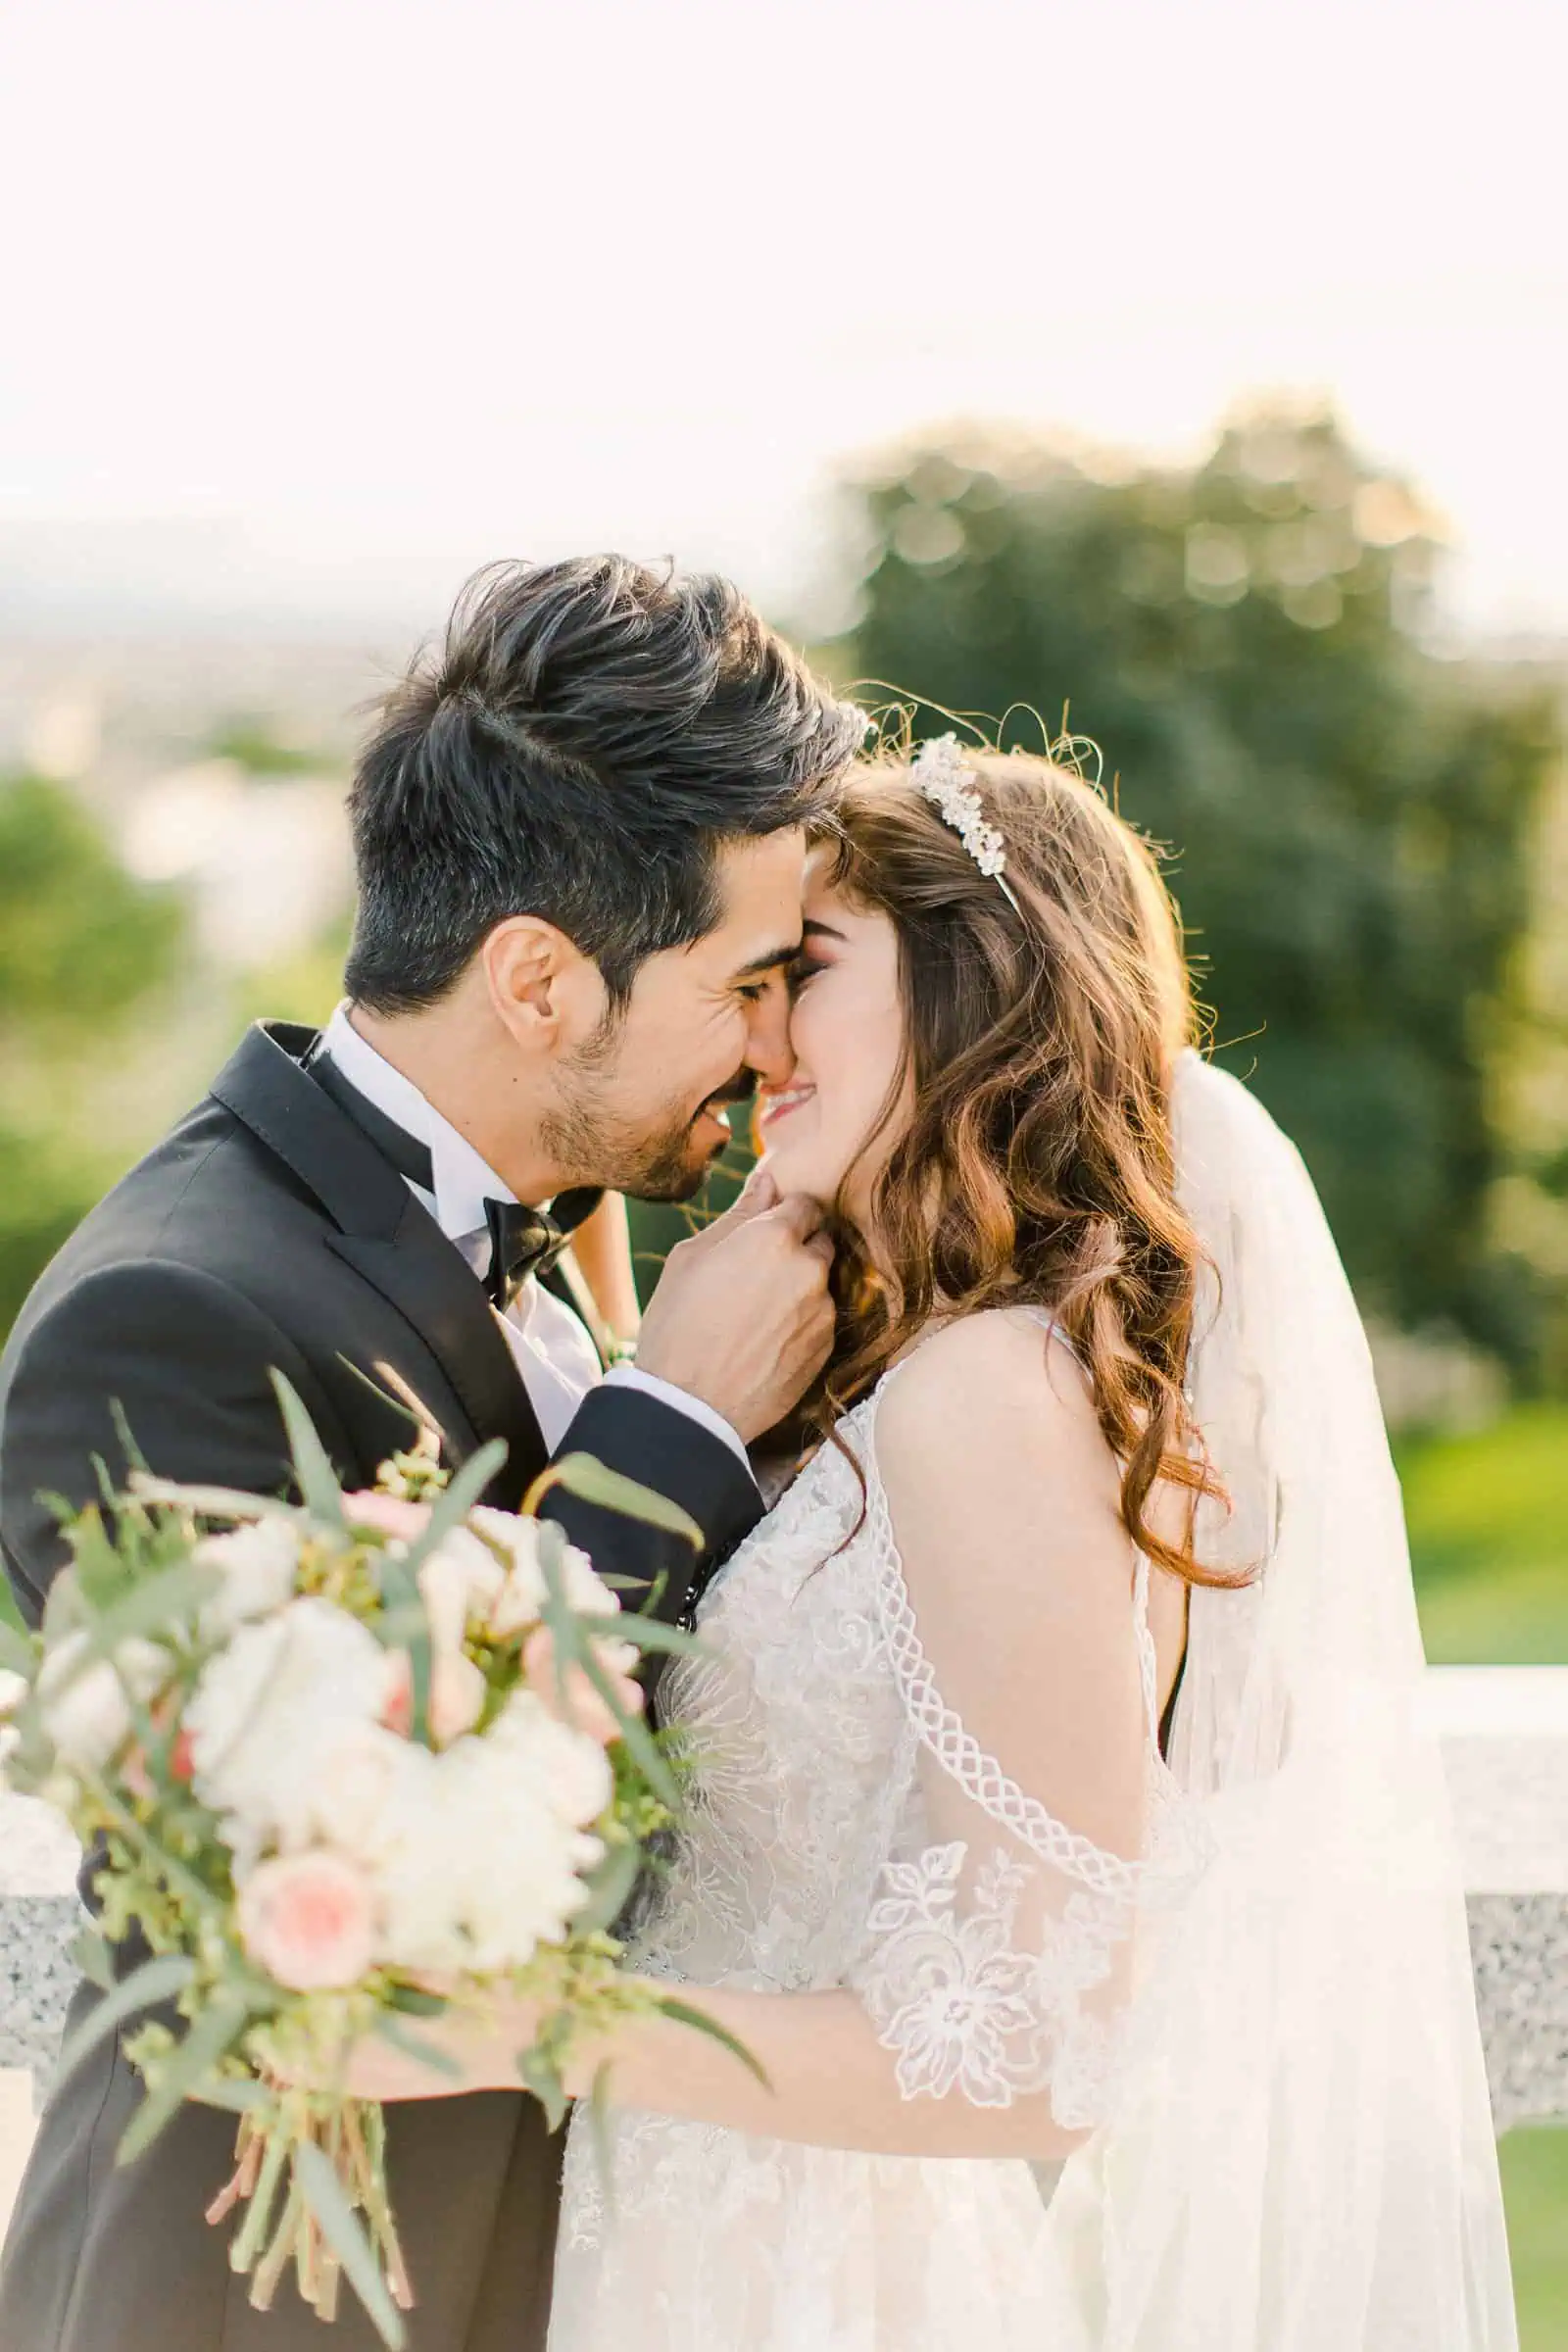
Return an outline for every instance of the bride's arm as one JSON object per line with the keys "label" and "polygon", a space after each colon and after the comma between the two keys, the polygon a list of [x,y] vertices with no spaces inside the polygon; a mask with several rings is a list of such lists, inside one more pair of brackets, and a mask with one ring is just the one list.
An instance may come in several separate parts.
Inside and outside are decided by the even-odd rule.
{"label": "bride's arm", "polygon": [[573,1233],[571,1250],[603,1321],[612,1339],[625,1345],[636,1341],[641,1313],[635,1285],[626,1201],[620,1194],[607,1192],[598,1206]]}
{"label": "bride's arm", "polygon": [[[577,2090],[607,2058],[613,2101],[782,2139],[907,2155],[1061,2157],[1081,2140],[1092,2114],[1093,2043],[1111,2022],[1126,1987],[1131,1918],[1081,1870],[1057,1868],[1062,1822],[1109,1864],[1139,1850],[1146,1791],[1145,1715],[1133,1623],[1131,1550],[1117,1514],[1117,1478],[1079,1373],[1060,1349],[1042,1367],[1043,1332],[1012,1317],[988,1317],[932,1341],[887,1390],[875,1437],[914,1622],[900,1632],[906,1700],[928,1740],[921,1753],[928,1846],[916,1862],[886,1873],[853,1988],[795,1993],[674,1987],[746,2044],[769,2078],[767,2089],[712,2041],[672,2021],[641,2022],[578,2063]],[[464,2049],[466,2087],[513,2085],[525,2021]],[[908,1671],[913,1638],[935,1688]]]}

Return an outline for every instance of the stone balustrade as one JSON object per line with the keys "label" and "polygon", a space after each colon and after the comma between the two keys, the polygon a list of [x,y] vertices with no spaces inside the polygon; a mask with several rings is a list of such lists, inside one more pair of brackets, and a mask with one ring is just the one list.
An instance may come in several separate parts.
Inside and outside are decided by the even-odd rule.
{"label": "stone balustrade", "polygon": [[[1568,1667],[1437,1668],[1429,1670],[1427,1697],[1442,1742],[1464,1858],[1472,1949],[1494,2116],[1499,2133],[1526,2122],[1568,2119]],[[66,1952],[80,1918],[73,1884],[78,1849],[55,1817],[31,1800],[0,1794],[0,2225],[20,2167],[33,2108],[51,2067],[74,1975]]]}

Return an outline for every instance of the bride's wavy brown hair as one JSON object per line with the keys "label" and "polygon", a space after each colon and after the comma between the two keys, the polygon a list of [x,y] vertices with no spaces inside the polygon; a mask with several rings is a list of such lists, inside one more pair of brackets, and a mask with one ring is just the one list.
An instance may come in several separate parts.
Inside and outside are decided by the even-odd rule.
{"label": "bride's wavy brown hair", "polygon": [[[1121,1515],[1132,1540],[1152,1560],[1197,1584],[1230,1582],[1206,1571],[1194,1556],[1193,1516],[1200,1494],[1221,1495],[1183,1398],[1200,1248],[1177,1201],[1169,1104],[1173,1062],[1198,1030],[1177,915],[1152,850],[1083,775],[1039,757],[965,749],[987,818],[1002,835],[1013,906],[922,795],[905,759],[873,760],[851,773],[839,808],[831,877],[854,901],[888,914],[898,934],[906,1041],[904,1062],[865,1152],[912,1096],[912,1115],[874,1181],[865,1235],[840,1221],[840,1339],[811,1409],[824,1433],[930,1321],[1026,1302],[1049,1309],[1087,1368],[1100,1426],[1121,1468]],[[1151,1521],[1150,1496],[1160,1480],[1186,1492],[1185,1532],[1173,1541]]]}

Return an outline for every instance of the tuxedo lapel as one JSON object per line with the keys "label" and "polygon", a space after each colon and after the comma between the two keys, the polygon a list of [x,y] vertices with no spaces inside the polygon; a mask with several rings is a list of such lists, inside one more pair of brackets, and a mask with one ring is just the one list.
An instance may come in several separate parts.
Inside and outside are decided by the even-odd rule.
{"label": "tuxedo lapel", "polygon": [[325,1234],[326,1245],[396,1308],[439,1364],[468,1422],[467,1429],[445,1429],[451,1459],[460,1460],[494,1436],[506,1440],[509,1459],[489,1492],[489,1498],[513,1507],[549,1457],[532,1406],[482,1285],[394,1169],[304,1067],[318,1040],[316,1031],[278,1022],[254,1027],[212,1087],[212,1095],[291,1168],[325,1210],[337,1230]]}
{"label": "tuxedo lapel", "polygon": [[459,1459],[494,1436],[506,1440],[508,1461],[487,1492],[487,1500],[512,1509],[548,1459],[544,1440],[521,1379],[482,1285],[417,1201],[409,1194],[405,1222],[391,1239],[351,1234],[329,1234],[328,1247],[395,1306],[437,1359],[470,1422],[471,1443],[463,1445],[460,1433],[449,1432],[449,1456]]}

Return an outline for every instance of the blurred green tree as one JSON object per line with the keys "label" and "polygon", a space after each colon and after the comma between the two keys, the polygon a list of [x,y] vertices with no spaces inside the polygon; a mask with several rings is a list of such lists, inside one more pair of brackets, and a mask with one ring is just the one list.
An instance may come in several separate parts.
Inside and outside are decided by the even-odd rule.
{"label": "blurred green tree", "polygon": [[[1027,442],[961,438],[906,450],[852,486],[866,544],[862,618],[831,658],[839,670],[911,689],[948,711],[1007,717],[1005,740],[1029,742],[1015,706],[1094,737],[1123,812],[1173,852],[1173,876],[1225,1062],[1245,1072],[1299,1144],[1319,1184],[1363,1299],[1406,1323],[1446,1322],[1522,1362],[1533,1345],[1529,1270],[1488,1250],[1487,1200],[1506,1157],[1489,1097],[1488,1048],[1531,909],[1531,829],[1556,744],[1554,703],[1536,675],[1444,658],[1425,636],[1435,547],[1428,521],[1404,484],[1360,458],[1330,416],[1272,410],[1239,417],[1193,469],[1106,472]],[[923,704],[913,721],[921,737],[951,722]]]}
{"label": "blurred green tree", "polygon": [[35,1276],[119,1166],[116,1151],[93,1130],[91,1093],[93,1073],[110,1071],[117,1047],[177,960],[183,929],[181,906],[168,891],[141,884],[125,872],[97,824],[70,791],[37,777],[0,779],[0,1337],[8,1327]]}

